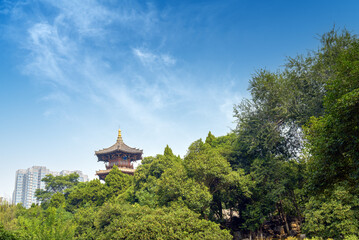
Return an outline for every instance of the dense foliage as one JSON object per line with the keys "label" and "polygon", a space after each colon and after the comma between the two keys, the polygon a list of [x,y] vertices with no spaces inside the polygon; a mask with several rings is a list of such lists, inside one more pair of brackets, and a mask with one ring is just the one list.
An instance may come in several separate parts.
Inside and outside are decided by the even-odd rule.
{"label": "dense foliage", "polygon": [[249,89],[252,96],[234,107],[234,113],[237,123],[237,128],[225,136],[215,137],[210,131],[204,142],[201,138],[193,142],[184,158],[175,155],[167,145],[163,154],[144,158],[134,176],[125,175],[115,166],[106,178],[105,183],[95,180],[79,184],[77,174],[55,177],[50,175],[43,179],[47,189],[37,191],[37,198],[43,202],[40,206],[33,205],[30,209],[6,204],[0,204],[0,239],[229,239],[243,237],[289,237],[304,233],[313,238],[358,239],[359,226],[359,46],[359,39],[345,30],[341,32],[333,30],[321,36],[321,48],[304,56],[288,58],[286,65],[276,73],[261,69],[252,76]]}

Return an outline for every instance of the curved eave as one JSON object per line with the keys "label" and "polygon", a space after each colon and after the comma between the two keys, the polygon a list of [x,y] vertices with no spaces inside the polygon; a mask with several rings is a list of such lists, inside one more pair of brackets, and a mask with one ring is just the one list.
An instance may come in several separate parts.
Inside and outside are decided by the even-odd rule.
{"label": "curved eave", "polygon": [[113,145],[111,147],[96,151],[95,150],[95,155],[101,155],[113,153],[117,152],[121,152],[131,154],[143,154],[143,150],[138,149],[136,148],[132,148],[128,146],[121,141],[120,141],[118,142],[117,142]]}
{"label": "curved eave", "polygon": [[114,153],[119,152],[131,154],[141,154],[141,155],[143,154],[143,150],[135,149],[134,151],[121,149],[105,149],[101,150],[95,151],[95,155],[102,155]]}

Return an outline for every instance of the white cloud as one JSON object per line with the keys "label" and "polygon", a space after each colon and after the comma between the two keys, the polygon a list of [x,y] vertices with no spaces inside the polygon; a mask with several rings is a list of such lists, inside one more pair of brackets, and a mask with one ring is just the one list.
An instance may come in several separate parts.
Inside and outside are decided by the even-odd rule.
{"label": "white cloud", "polygon": [[137,6],[135,2],[122,2],[114,7],[113,8],[104,6],[101,1],[91,0],[65,0],[59,1],[43,0],[59,10],[59,15],[57,16],[57,20],[72,23],[70,27],[72,31],[74,30],[83,36],[90,36],[104,39],[108,41],[108,37],[112,37],[110,32],[107,31],[107,27],[112,24],[118,24],[125,28],[132,28],[136,32],[142,34],[149,34],[153,26],[157,21],[157,14],[150,4],[148,9],[142,9]]}
{"label": "white cloud", "polygon": [[70,102],[70,97],[66,94],[63,92],[53,92],[41,98],[42,101],[52,101],[56,102],[63,103],[65,104]]}
{"label": "white cloud", "polygon": [[176,60],[172,57],[170,55],[162,54],[161,57],[162,60],[165,65],[174,65],[176,62]]}
{"label": "white cloud", "polygon": [[82,35],[93,35],[98,36],[103,33],[103,27],[112,22],[116,18],[116,14],[107,9],[95,1],[88,0],[82,1],[66,0],[61,1],[47,1],[49,4],[54,6],[59,9],[60,13],[57,17],[56,21],[66,24],[67,20],[72,26],[63,26],[66,27],[74,28]]}
{"label": "white cloud", "polygon": [[28,30],[29,35],[28,40],[24,46],[31,52],[27,59],[27,64],[25,67],[25,73],[34,75],[53,84],[64,86],[71,88],[72,83],[66,76],[62,65],[71,64],[72,60],[72,53],[71,44],[66,37],[60,36],[56,26],[52,26],[46,23],[37,23]]}
{"label": "white cloud", "polygon": [[137,48],[133,48],[132,51],[135,57],[136,57],[140,60],[143,65],[150,68],[151,69],[161,67],[166,67],[171,66],[176,64],[176,59],[175,59],[171,56],[167,54],[155,54],[148,50]]}
{"label": "white cloud", "polygon": [[[50,166],[55,163],[64,168],[74,167],[73,162],[80,168],[85,168],[93,175],[95,169],[103,168],[94,158],[92,151],[102,147],[108,147],[113,139],[107,137],[119,124],[124,131],[125,141],[131,146],[143,148],[146,156],[161,153],[166,144],[170,145],[175,153],[184,155],[189,144],[200,137],[205,137],[209,130],[216,134],[223,134],[228,131],[227,124],[232,101],[231,86],[226,85],[226,79],[221,79],[224,84],[209,86],[201,74],[195,75],[193,69],[196,65],[186,68],[183,60],[170,50],[166,44],[166,29],[157,26],[158,21],[168,21],[158,14],[154,7],[136,7],[131,1],[121,2],[114,8],[103,6],[101,1],[81,1],[71,0],[51,1],[41,0],[35,4],[28,3],[17,7],[12,28],[17,30],[15,36],[24,56],[23,71],[31,82],[43,84],[38,92],[44,93],[36,105],[35,114],[41,109],[43,113],[43,128],[39,128],[39,137],[32,140],[33,145],[37,140],[47,149],[48,155],[41,153],[39,158],[34,150],[26,162],[39,162]],[[57,131],[56,139],[44,133],[51,129]],[[80,145],[70,143],[72,138],[82,140]],[[29,125],[40,124],[36,122],[28,122]],[[117,1],[104,1],[109,4]],[[45,7],[41,6],[44,2],[48,3]],[[54,145],[53,138],[59,143]],[[223,111],[228,116],[224,118]],[[62,154],[52,154],[58,151]]]}
{"label": "white cloud", "polygon": [[[116,123],[125,121],[130,125],[135,125],[143,129],[151,129],[161,141],[181,135],[185,136],[187,131],[194,135],[196,131],[207,131],[223,122],[231,121],[232,105],[237,98],[231,95],[233,87],[225,84],[213,86],[209,86],[203,82],[198,86],[201,76],[193,76],[191,72],[178,66],[176,58],[165,51],[161,52],[161,47],[154,48],[148,47],[131,47],[135,46],[153,46],[147,43],[147,39],[143,38],[138,44],[128,40],[124,45],[121,37],[128,38],[120,34],[130,28],[135,32],[150,31],[157,18],[155,10],[141,11],[130,8],[117,12],[105,7],[94,1],[75,2],[65,0],[63,4],[52,2],[59,12],[53,19],[44,19],[40,22],[36,21],[28,28],[26,41],[23,45],[29,52],[24,72],[36,79],[51,85],[53,90],[40,100],[61,103],[58,105],[52,104],[45,111],[44,116],[54,118],[59,115],[67,119],[81,119],[76,114],[84,108],[97,108],[105,122],[111,120]],[[106,28],[113,23],[116,23],[114,28]],[[226,78],[220,80],[226,83]],[[76,110],[75,104],[80,104]],[[116,38],[110,35],[115,34]]]}

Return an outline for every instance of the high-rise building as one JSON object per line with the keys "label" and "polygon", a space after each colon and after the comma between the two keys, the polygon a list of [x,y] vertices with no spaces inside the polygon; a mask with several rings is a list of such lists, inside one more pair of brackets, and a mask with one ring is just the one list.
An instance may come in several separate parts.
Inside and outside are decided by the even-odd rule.
{"label": "high-rise building", "polygon": [[27,169],[21,169],[17,170],[16,174],[15,185],[15,189],[13,195],[13,203],[15,204],[22,203],[24,207],[30,207],[32,203],[40,203],[36,200],[35,193],[36,189],[40,188],[44,190],[45,184],[40,180],[48,174],[50,174],[50,170],[45,167],[41,166],[34,166]]}
{"label": "high-rise building", "polygon": [[15,185],[15,189],[13,193],[13,204],[23,203],[21,204],[28,209],[33,203],[40,204],[37,200],[35,195],[36,189],[45,189],[45,183],[41,181],[47,174],[51,174],[55,176],[63,175],[67,175],[75,172],[79,174],[79,181],[82,182],[88,181],[88,176],[81,173],[81,171],[72,171],[64,170],[60,172],[54,172],[50,170],[43,166],[34,166],[27,169],[20,169],[16,171]]}

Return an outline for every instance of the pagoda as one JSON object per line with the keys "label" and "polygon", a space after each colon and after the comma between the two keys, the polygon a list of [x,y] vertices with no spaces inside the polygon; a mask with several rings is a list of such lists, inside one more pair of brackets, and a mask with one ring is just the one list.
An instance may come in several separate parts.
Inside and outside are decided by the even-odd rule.
{"label": "pagoda", "polygon": [[118,132],[118,137],[116,143],[110,147],[101,150],[95,151],[95,155],[98,157],[98,161],[102,161],[105,162],[106,170],[102,170],[96,171],[96,175],[98,175],[100,180],[104,180],[109,173],[113,166],[116,165],[124,174],[134,175],[135,170],[133,166],[133,161],[141,160],[142,158],[143,150],[138,149],[127,146],[123,141],[121,133],[121,129]]}

